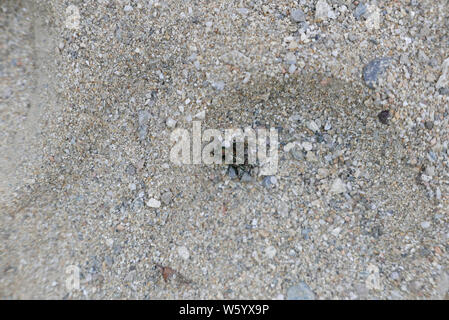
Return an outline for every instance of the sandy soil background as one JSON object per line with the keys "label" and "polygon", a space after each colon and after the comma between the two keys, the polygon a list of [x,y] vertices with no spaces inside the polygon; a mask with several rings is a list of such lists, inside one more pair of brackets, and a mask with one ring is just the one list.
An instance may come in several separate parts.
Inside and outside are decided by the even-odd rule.
{"label": "sandy soil background", "polygon": [[[183,1],[123,0],[47,1],[3,0],[0,4],[0,299],[50,298],[54,299],[447,299],[449,286],[449,148],[449,1],[386,1],[306,0],[290,1]],[[205,129],[276,127],[279,135],[279,165],[275,175],[261,177],[246,169],[235,170],[226,165],[174,165],[170,160],[170,134],[176,127],[191,130],[194,119]]]}

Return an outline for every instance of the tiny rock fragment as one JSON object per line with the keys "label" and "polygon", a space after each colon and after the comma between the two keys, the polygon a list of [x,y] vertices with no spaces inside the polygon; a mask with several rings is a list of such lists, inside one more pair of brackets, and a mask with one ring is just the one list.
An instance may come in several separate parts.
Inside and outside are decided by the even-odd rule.
{"label": "tiny rock fragment", "polygon": [[177,272],[173,269],[169,267],[165,267],[161,265],[155,265],[160,268],[162,275],[163,278],[165,282],[166,282],[174,276]]}
{"label": "tiny rock fragment", "polygon": [[206,113],[204,109],[203,111],[201,111],[194,115],[196,116],[193,116],[197,119],[202,120],[204,120],[206,115]]}
{"label": "tiny rock fragment", "polygon": [[300,9],[293,9],[290,16],[292,21],[295,22],[299,23],[300,22],[305,22],[306,20],[306,18],[304,12]]}
{"label": "tiny rock fragment", "polygon": [[315,12],[315,19],[318,21],[324,21],[328,19],[336,19],[336,15],[329,4],[324,0],[319,0],[316,5]]}
{"label": "tiny rock fragment", "polygon": [[449,87],[449,58],[448,58],[443,62],[442,67],[442,73],[436,85],[437,90],[438,89],[446,87]]}
{"label": "tiny rock fragment", "polygon": [[367,11],[367,7],[363,2],[359,2],[358,6],[355,8],[354,12],[354,16],[357,20],[358,19],[364,15]]}
{"label": "tiny rock fragment", "polygon": [[380,29],[380,10],[377,6],[373,4],[374,5],[368,5],[366,15],[365,27],[366,26],[368,30],[376,30]]}
{"label": "tiny rock fragment", "polygon": [[176,125],[177,121],[171,118],[168,118],[166,121],[166,123],[167,127],[172,128],[174,128]]}
{"label": "tiny rock fragment", "polygon": [[189,259],[190,255],[188,249],[184,246],[179,246],[177,250],[180,257],[185,260]]}
{"label": "tiny rock fragment", "polygon": [[289,287],[287,291],[287,300],[315,300],[315,295],[313,292],[306,283],[301,281],[301,282],[296,285]]}
{"label": "tiny rock fragment", "polygon": [[338,178],[336,179],[335,179],[330,188],[330,193],[334,194],[338,194],[343,193],[346,191],[346,186],[343,181],[339,178]]}
{"label": "tiny rock fragment", "polygon": [[389,110],[385,110],[381,111],[378,115],[378,118],[381,123],[386,125],[387,123],[388,125],[388,119],[389,121],[390,114]]}
{"label": "tiny rock fragment", "polygon": [[367,64],[363,69],[363,78],[365,82],[365,83],[369,88],[374,89],[376,84],[378,83],[379,77],[379,76],[383,74],[387,68],[391,63],[392,59],[388,57],[381,57],[383,58],[378,58],[374,59]]}

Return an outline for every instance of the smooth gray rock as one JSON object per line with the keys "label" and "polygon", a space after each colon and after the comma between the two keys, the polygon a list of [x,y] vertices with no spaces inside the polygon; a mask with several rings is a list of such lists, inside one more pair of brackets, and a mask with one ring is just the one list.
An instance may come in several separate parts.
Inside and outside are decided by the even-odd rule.
{"label": "smooth gray rock", "polygon": [[287,300],[315,300],[315,295],[313,292],[305,282],[300,282],[300,283],[289,288],[288,287],[287,294]]}

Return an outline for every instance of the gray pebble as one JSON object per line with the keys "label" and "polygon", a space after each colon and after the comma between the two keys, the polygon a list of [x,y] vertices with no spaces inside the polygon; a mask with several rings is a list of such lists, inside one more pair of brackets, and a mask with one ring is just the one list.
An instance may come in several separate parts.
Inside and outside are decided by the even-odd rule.
{"label": "gray pebble", "polygon": [[390,278],[393,280],[399,280],[400,276],[398,272],[395,271],[391,273]]}
{"label": "gray pebble", "polygon": [[390,64],[392,59],[387,57],[383,57],[381,58],[377,58],[368,63],[363,69],[363,76],[365,83],[369,88],[374,89],[375,85],[378,81],[378,77],[383,73]]}
{"label": "gray pebble", "polygon": [[295,160],[303,160],[303,154],[300,148],[296,146],[290,150],[290,152],[292,156]]}
{"label": "gray pebble", "polygon": [[110,267],[112,266],[114,262],[113,258],[107,255],[106,257],[105,255],[105,261],[106,265]]}
{"label": "gray pebble", "polygon": [[425,170],[425,174],[431,177],[435,175],[435,167],[433,166],[427,166]]}
{"label": "gray pebble", "polygon": [[144,110],[140,110],[138,113],[138,119],[139,125],[144,125],[148,122],[150,117],[150,113],[148,111]]}
{"label": "gray pebble", "polygon": [[439,94],[442,95],[449,95],[449,88],[440,88],[439,90]]}
{"label": "gray pebble", "polygon": [[292,64],[296,64],[296,57],[294,53],[290,52],[288,52],[285,57],[285,62],[290,65]]}
{"label": "gray pebble", "polygon": [[240,180],[243,182],[251,182],[253,179],[249,173],[245,172],[244,172]]}
{"label": "gray pebble", "polygon": [[147,135],[147,126],[145,125],[143,125],[139,127],[138,132],[138,136],[140,141],[144,141]]}
{"label": "gray pebble", "polygon": [[300,283],[296,285],[289,288],[288,287],[287,294],[287,300],[315,300],[315,295],[313,292],[306,283],[302,282],[300,282]]}
{"label": "gray pebble", "polygon": [[365,14],[367,10],[367,6],[362,2],[360,2],[354,11],[354,16],[357,20],[358,19]]}
{"label": "gray pebble", "polygon": [[166,192],[161,195],[161,199],[162,203],[165,203],[163,204],[167,205],[172,201],[173,195],[170,191],[168,191]]}
{"label": "gray pebble", "polygon": [[234,167],[230,166],[228,168],[228,174],[230,178],[230,179],[234,179],[237,178],[237,173]]}
{"label": "gray pebble", "polygon": [[291,15],[291,20],[298,23],[299,22],[305,22],[306,20],[306,18],[304,12],[300,9],[296,9],[292,11],[290,17]]}
{"label": "gray pebble", "polygon": [[430,226],[431,225],[429,221],[425,221],[421,223],[421,227],[424,229],[428,229]]}
{"label": "gray pebble", "polygon": [[265,188],[269,188],[271,185],[275,185],[277,182],[277,181],[276,177],[272,176],[268,176],[264,177],[264,178],[262,182],[262,184]]}
{"label": "gray pebble", "polygon": [[221,91],[224,89],[225,85],[224,81],[216,81],[211,83],[212,87],[216,90]]}
{"label": "gray pebble", "polygon": [[136,167],[135,169],[134,165],[130,164],[126,169],[126,173],[130,175],[135,175],[136,171]]}
{"label": "gray pebble", "polygon": [[247,15],[249,12],[250,11],[246,8],[239,8],[237,9],[238,13],[240,13],[242,15]]}
{"label": "gray pebble", "polygon": [[431,130],[433,129],[434,123],[431,121],[425,121],[425,122],[424,124],[426,129]]}

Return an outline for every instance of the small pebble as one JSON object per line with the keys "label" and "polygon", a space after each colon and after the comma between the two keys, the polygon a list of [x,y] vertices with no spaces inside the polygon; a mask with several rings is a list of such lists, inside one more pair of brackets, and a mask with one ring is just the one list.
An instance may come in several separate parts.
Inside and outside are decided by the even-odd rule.
{"label": "small pebble", "polygon": [[206,115],[206,111],[204,110],[199,112],[194,116],[196,119],[203,120],[204,120]]}
{"label": "small pebble", "polygon": [[379,76],[383,74],[387,68],[391,63],[392,59],[388,57],[384,57],[380,58],[377,58],[369,62],[363,69],[363,78],[365,82],[365,83],[369,88],[374,89],[376,84],[378,83],[379,77]]}
{"label": "small pebble", "polygon": [[367,6],[362,2],[359,2],[359,3],[355,10],[354,11],[354,16],[357,20],[358,19],[365,14],[367,10]]}
{"label": "small pebble", "polygon": [[161,200],[163,204],[164,202],[164,205],[168,205],[171,201],[173,197],[173,194],[169,191],[166,192],[161,195]]}
{"label": "small pebble", "polygon": [[237,178],[237,174],[236,170],[233,166],[229,166],[228,169],[228,176],[231,178],[229,179],[233,179]]}
{"label": "small pebble", "polygon": [[389,120],[390,112],[389,110],[385,110],[381,111],[378,115],[378,118],[381,123],[387,125]]}
{"label": "small pebble", "polygon": [[425,122],[424,124],[426,129],[428,130],[432,130],[434,125],[433,121],[425,121]]}
{"label": "small pebble", "polygon": [[275,257],[276,253],[276,248],[272,246],[270,246],[265,249],[265,254],[269,259],[273,259]]}
{"label": "small pebble", "polygon": [[147,203],[146,203],[148,207],[155,208],[159,208],[161,206],[161,202],[156,199],[152,198],[148,200]]}
{"label": "small pebble", "polygon": [[275,176],[267,176],[262,179],[262,184],[265,188],[269,188],[269,187],[276,184],[277,180]]}
{"label": "small pebble", "polygon": [[302,143],[302,147],[303,147],[305,151],[311,151],[313,149],[313,145],[309,142],[306,141]]}
{"label": "small pebble", "polygon": [[449,88],[449,57],[446,59],[445,59],[443,63],[441,68],[442,70],[441,76],[439,78],[438,82],[436,83],[436,87],[437,89],[444,88],[444,87]]}
{"label": "small pebble", "polygon": [[305,22],[306,20],[306,18],[304,12],[300,9],[293,9],[290,16],[291,18],[291,20],[298,23],[299,22]]}
{"label": "small pebble", "polygon": [[315,19],[318,21],[324,21],[328,19],[336,19],[336,15],[333,11],[329,4],[324,0],[319,0],[316,4],[315,11]]}
{"label": "small pebble", "polygon": [[287,300],[315,300],[315,295],[313,292],[305,282],[300,282],[300,283],[294,286],[289,287],[287,291]]}
{"label": "small pebble", "polygon": [[430,226],[431,225],[430,222],[426,221],[425,221],[421,223],[421,227],[424,229],[428,229]]}
{"label": "small pebble", "polygon": [[176,125],[177,121],[171,118],[168,118],[166,121],[166,123],[167,127],[172,128],[174,128]]}
{"label": "small pebble", "polygon": [[244,172],[240,180],[240,181],[245,182],[252,182],[253,180],[253,179],[249,173],[245,172]]}
{"label": "small pebble", "polygon": [[181,246],[179,247],[178,248],[178,254],[182,259],[187,260],[189,259],[190,255],[188,250],[185,246]]}
{"label": "small pebble", "polygon": [[220,91],[222,91],[224,89],[225,85],[224,81],[214,81],[216,82],[212,82],[212,86],[215,90]]}
{"label": "small pebble", "polygon": [[308,122],[307,126],[308,128],[309,129],[314,132],[315,132],[319,131],[319,127],[316,123],[316,122],[312,120],[313,121]]}

